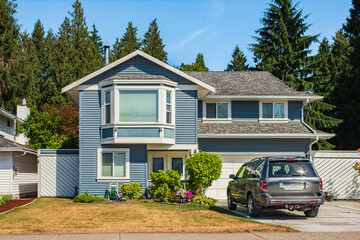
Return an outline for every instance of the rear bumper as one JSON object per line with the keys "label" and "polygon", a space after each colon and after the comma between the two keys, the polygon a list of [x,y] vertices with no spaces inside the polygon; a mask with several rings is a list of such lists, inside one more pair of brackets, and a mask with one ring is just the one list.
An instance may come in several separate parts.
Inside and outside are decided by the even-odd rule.
{"label": "rear bumper", "polygon": [[315,206],[324,204],[325,197],[323,193],[322,192],[320,196],[277,196],[275,197],[271,196],[267,193],[260,193],[260,195],[258,201],[259,204],[265,207],[285,207],[285,205],[289,206],[293,206],[296,205],[305,207],[308,206]]}

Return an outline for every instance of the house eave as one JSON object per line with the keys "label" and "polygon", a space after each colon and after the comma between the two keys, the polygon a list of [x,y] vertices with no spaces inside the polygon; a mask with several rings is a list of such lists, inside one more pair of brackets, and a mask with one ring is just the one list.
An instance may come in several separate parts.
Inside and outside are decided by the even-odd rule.
{"label": "house eave", "polygon": [[309,99],[310,102],[322,99],[324,97],[315,95],[311,96],[301,96],[281,95],[209,95],[205,98],[208,99],[233,99],[246,100],[275,99],[279,99],[298,100],[305,100]]}
{"label": "house eave", "polygon": [[304,134],[300,133],[288,134],[278,134],[274,133],[268,134],[260,134],[256,133],[252,134],[251,133],[249,134],[198,134],[198,138],[298,138],[296,139],[303,138],[316,138],[317,135],[321,140],[328,139],[335,136],[335,134]]}

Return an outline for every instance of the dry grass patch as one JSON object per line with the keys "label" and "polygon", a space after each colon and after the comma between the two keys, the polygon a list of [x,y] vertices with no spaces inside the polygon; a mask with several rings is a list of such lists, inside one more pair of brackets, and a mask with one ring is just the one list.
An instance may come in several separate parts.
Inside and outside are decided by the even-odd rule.
{"label": "dry grass patch", "polygon": [[171,205],[156,203],[120,203],[116,204],[102,203],[74,203],[70,199],[40,198],[34,203],[0,216],[0,234],[24,234],[41,233],[45,234],[58,233],[125,233],[156,232],[160,233],[165,232],[181,232],[194,233],[201,232],[205,233],[262,231],[267,232],[280,232],[293,231],[287,228],[263,224],[237,216],[226,210],[216,207],[211,208],[195,205]]}

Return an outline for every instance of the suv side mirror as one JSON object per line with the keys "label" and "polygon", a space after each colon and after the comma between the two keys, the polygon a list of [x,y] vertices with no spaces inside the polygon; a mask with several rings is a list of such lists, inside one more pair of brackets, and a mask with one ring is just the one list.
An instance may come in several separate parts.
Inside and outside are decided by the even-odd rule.
{"label": "suv side mirror", "polygon": [[229,177],[231,179],[235,179],[235,175],[234,174],[230,174]]}

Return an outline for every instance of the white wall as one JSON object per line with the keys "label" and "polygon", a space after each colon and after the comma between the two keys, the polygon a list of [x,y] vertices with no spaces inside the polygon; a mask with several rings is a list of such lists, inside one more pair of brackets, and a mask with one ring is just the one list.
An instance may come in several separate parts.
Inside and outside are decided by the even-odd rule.
{"label": "white wall", "polygon": [[37,156],[32,154],[24,154],[16,151],[13,155],[13,164],[16,170],[16,175],[14,172],[13,189],[13,193],[15,196],[19,195],[21,197],[25,197],[32,193],[35,193],[34,197],[36,197],[37,193],[38,174],[37,167]]}
{"label": "white wall", "polygon": [[5,195],[10,195],[11,193],[11,189],[12,171],[12,158],[10,153],[0,153],[0,196]]}

